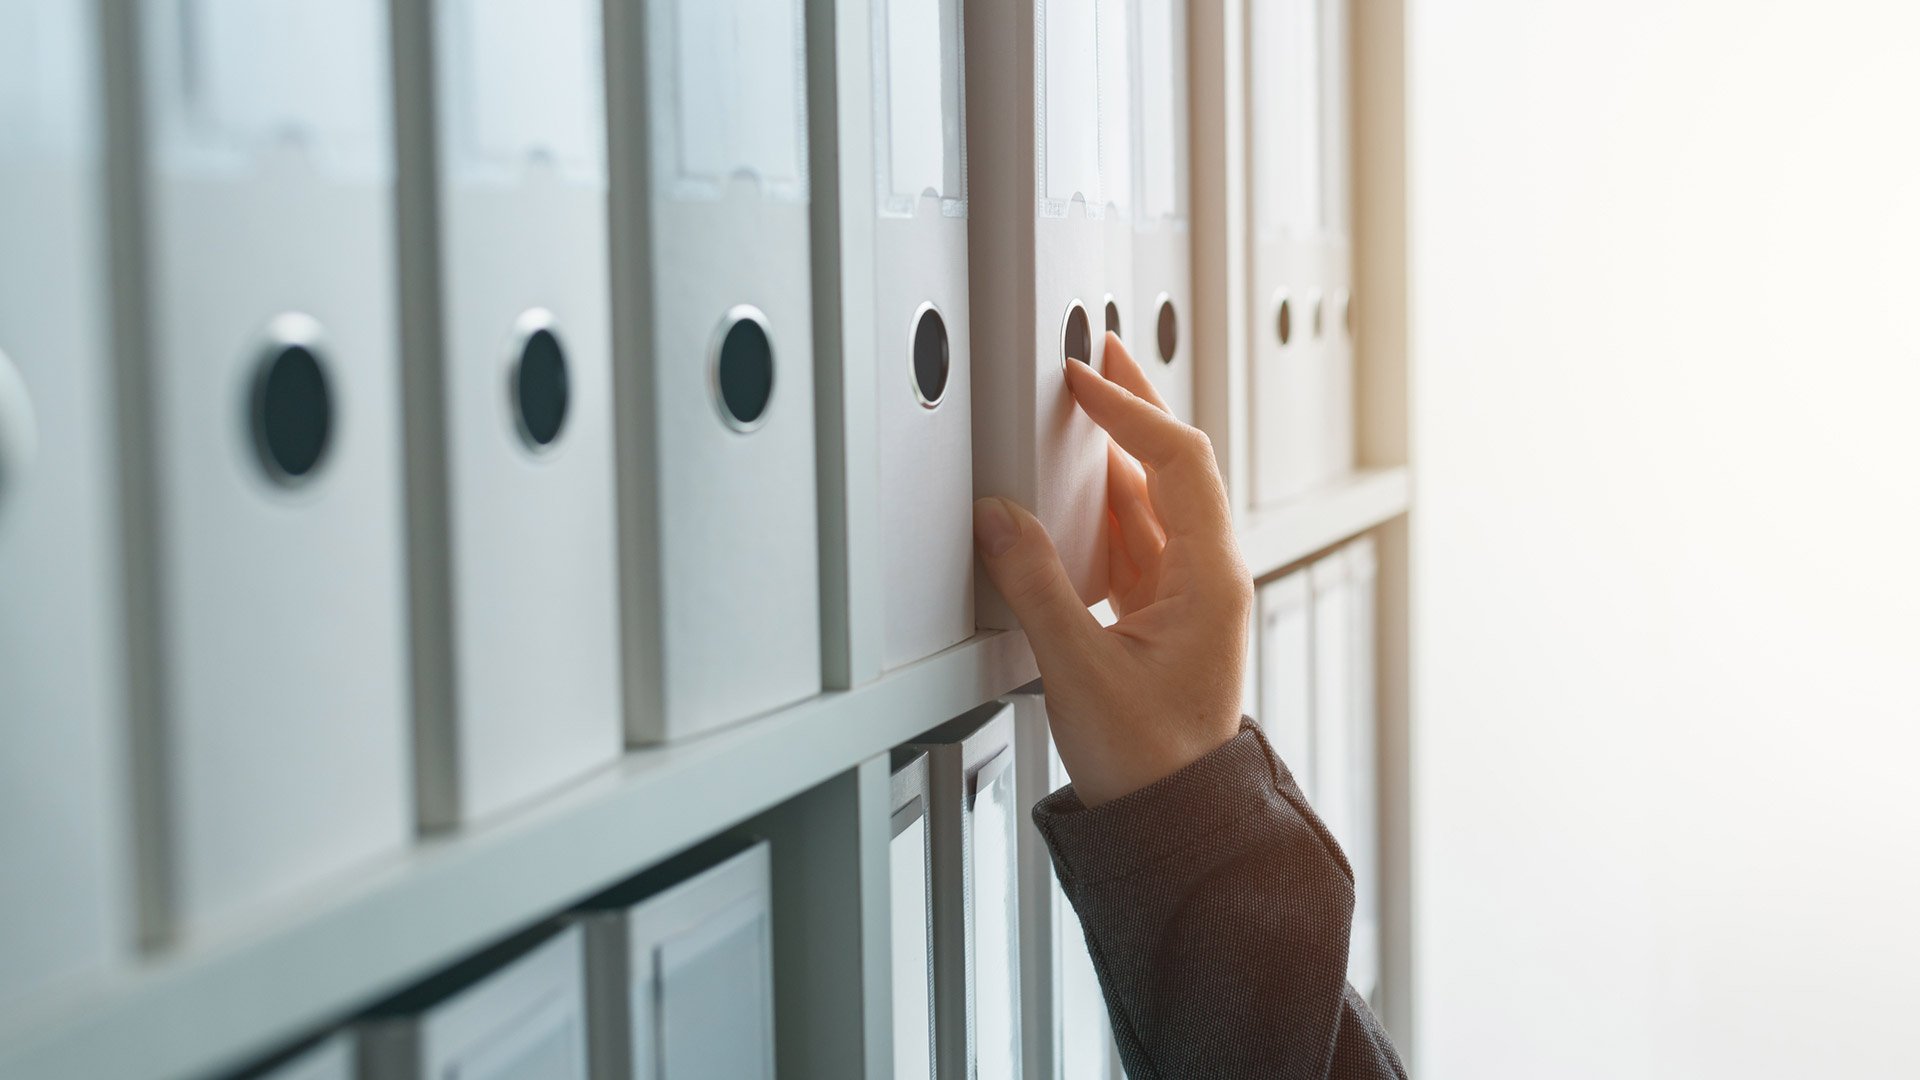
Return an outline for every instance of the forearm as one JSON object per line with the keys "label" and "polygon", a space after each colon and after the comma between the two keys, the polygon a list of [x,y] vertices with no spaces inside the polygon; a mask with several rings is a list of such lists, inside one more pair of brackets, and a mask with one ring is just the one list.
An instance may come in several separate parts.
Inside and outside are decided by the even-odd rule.
{"label": "forearm", "polygon": [[1388,1038],[1363,1002],[1346,985],[1344,976],[1354,897],[1352,877],[1344,858],[1256,730],[1249,724],[1227,744],[1159,783],[1088,810],[1068,787],[1039,803],[1033,815],[1049,845],[1064,889],[1080,917],[1132,1080],[1184,1077],[1404,1077]]}

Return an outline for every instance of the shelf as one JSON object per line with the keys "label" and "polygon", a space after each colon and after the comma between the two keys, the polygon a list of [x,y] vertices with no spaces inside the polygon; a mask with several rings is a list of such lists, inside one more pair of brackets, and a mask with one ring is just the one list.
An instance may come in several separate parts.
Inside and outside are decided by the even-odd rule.
{"label": "shelf", "polygon": [[1239,524],[1239,543],[1254,578],[1263,579],[1366,530],[1406,513],[1411,498],[1411,479],[1407,466],[1395,466],[1363,470],[1282,506],[1245,515]]}
{"label": "shelf", "polygon": [[[985,631],[957,646],[852,690],[831,692],[716,733],[670,746],[640,749],[563,793],[499,821],[424,840],[391,861],[240,928],[174,946],[59,1002],[45,1002],[0,1019],[0,1075],[13,1080],[80,1077],[195,1080],[234,1067],[333,1024],[399,989],[747,817],[763,811],[951,718],[1034,680],[1039,675],[1023,634]],[[1241,542],[1256,576],[1268,574],[1404,512],[1410,487],[1405,468],[1370,471],[1247,522]]]}

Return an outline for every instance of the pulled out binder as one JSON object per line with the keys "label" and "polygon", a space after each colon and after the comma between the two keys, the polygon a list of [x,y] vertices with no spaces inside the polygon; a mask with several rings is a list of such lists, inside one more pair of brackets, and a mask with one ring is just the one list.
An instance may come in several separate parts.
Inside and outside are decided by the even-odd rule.
{"label": "pulled out binder", "polygon": [[[1132,240],[1118,208],[1129,203],[1131,158],[1102,142],[1127,132],[1125,70],[1126,12],[1125,4],[1112,0],[1018,0],[1005,4],[967,6],[967,117],[970,164],[970,259],[975,357],[973,446],[976,495],[1009,497],[1034,512],[1048,530],[1076,589],[1089,604],[1103,597],[1106,586],[1106,438],[1075,403],[1064,378],[1069,357],[1102,368],[1109,296],[1124,334],[1124,297],[1133,289],[1130,255],[1107,248]],[[1007,628],[1017,624],[997,592],[983,579],[978,586],[978,621],[986,627]]]}
{"label": "pulled out binder", "polygon": [[935,931],[935,1005],[937,1074],[989,1078],[1019,1078],[1022,1074],[1019,905],[1017,859],[1019,822],[1012,706],[993,702],[931,731],[909,747],[927,754],[930,787]]}
{"label": "pulled out binder", "polygon": [[365,1080],[439,1080],[446,1077],[486,1077],[490,1080],[588,1080],[587,1017],[580,929],[535,930],[469,960],[380,1007],[360,1028],[361,1072]]}
{"label": "pulled out binder", "polygon": [[623,743],[615,505],[603,22],[598,0],[397,0],[400,171],[411,482],[414,655],[420,817],[427,828],[447,827],[499,812],[617,758]]}
{"label": "pulled out binder", "polygon": [[769,850],[765,842],[740,843],[723,838],[702,845],[589,902],[576,919],[586,935],[591,1006],[594,1076],[643,1080],[701,1080],[708,1077],[772,1080],[774,1073],[771,895]]}

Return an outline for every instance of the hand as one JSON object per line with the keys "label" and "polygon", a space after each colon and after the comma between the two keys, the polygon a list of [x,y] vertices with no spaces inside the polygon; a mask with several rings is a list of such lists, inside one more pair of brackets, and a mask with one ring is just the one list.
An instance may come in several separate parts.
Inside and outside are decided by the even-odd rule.
{"label": "hand", "polygon": [[1119,619],[1104,629],[1081,602],[1039,520],[1006,498],[982,498],[974,505],[975,543],[984,568],[1027,633],[1043,679],[1050,725],[1063,763],[1084,806],[1096,806],[1168,776],[1231,739],[1238,732],[1252,584],[1233,533],[1228,498],[1207,436],[1173,418],[1146,377],[1115,334],[1105,340],[1106,377],[1077,360],[1068,361],[1069,386],[1083,410],[1111,436],[1108,477],[1109,599]]}

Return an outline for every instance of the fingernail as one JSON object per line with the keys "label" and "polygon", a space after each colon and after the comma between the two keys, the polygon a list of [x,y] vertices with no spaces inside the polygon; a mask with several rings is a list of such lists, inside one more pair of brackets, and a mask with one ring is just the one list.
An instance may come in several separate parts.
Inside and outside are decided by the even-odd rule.
{"label": "fingernail", "polygon": [[974,528],[976,544],[984,556],[991,558],[1003,555],[1018,541],[1020,529],[1003,501],[995,496],[976,500],[974,507]]}

